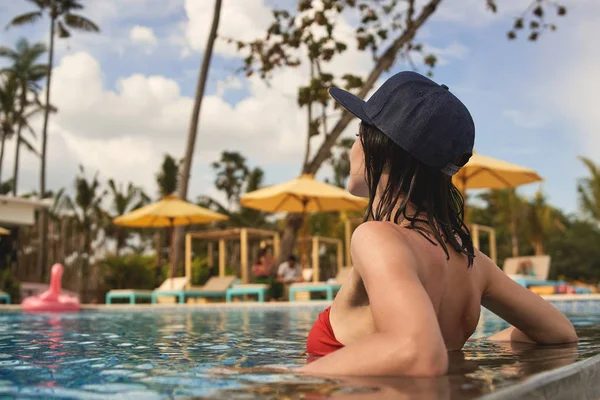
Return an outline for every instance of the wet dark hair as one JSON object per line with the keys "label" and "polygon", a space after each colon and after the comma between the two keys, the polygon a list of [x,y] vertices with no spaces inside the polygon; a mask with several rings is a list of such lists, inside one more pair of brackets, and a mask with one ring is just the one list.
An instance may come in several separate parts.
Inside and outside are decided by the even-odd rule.
{"label": "wet dark hair", "polygon": [[[365,178],[369,192],[369,202],[364,220],[391,221],[397,224],[401,216],[411,223],[407,228],[415,230],[433,244],[440,243],[449,260],[448,245],[468,258],[468,267],[473,265],[474,249],[469,229],[463,221],[464,213],[464,200],[462,195],[452,182],[452,178],[435,168],[425,165],[400,147],[375,127],[361,123],[359,131],[365,159]],[[381,189],[379,203],[374,208],[374,200],[378,190],[381,176],[388,172],[388,183]],[[416,207],[416,212],[413,217],[406,214],[406,208],[409,203]],[[415,224],[418,222],[425,223],[427,227]]]}
{"label": "wet dark hair", "polygon": [[288,258],[289,261],[296,262],[297,260],[296,256],[292,254],[293,255],[289,255]]}

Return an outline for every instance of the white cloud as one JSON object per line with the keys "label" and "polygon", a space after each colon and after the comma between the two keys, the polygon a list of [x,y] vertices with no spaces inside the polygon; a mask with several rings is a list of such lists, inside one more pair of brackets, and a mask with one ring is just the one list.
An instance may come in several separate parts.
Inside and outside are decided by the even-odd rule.
{"label": "white cloud", "polygon": [[[183,155],[193,99],[183,95],[178,82],[165,76],[133,74],[119,78],[114,88],[104,85],[103,68],[97,59],[85,50],[62,57],[53,72],[52,102],[61,110],[51,118],[50,154],[57,155],[56,162],[49,166],[49,174],[64,170],[61,159],[68,160],[69,169],[80,162],[92,170],[99,170],[106,177],[114,177],[121,181],[132,181],[153,191],[154,175],[165,151],[179,158]],[[196,175],[194,171],[204,168],[217,158],[223,149],[237,150],[267,169],[270,163],[286,164],[295,171],[299,169],[305,147],[306,111],[297,107],[296,99],[298,86],[306,84],[309,75],[308,66],[302,65],[297,68],[276,71],[269,87],[257,77],[241,80],[235,77],[217,83],[217,92],[204,98],[197,143],[191,191],[193,195],[204,193],[213,186],[211,181]],[[270,9],[260,0],[249,0],[241,2],[224,2],[219,32],[221,36],[252,38],[260,36],[271,19]],[[187,36],[173,35],[166,40],[173,45],[190,44],[182,50],[201,50],[204,45],[212,16],[212,2],[201,0],[184,0],[189,22],[173,30]],[[352,65],[352,73],[365,76],[374,61],[369,53],[358,51],[351,39],[348,50],[328,64],[327,70],[335,73],[345,71]],[[156,37],[149,28],[139,25],[130,31],[131,40],[151,44]],[[249,96],[232,106],[221,98],[228,89],[238,89],[246,86]],[[467,51],[457,42],[438,50],[450,59],[464,57]],[[340,16],[335,34],[347,41],[353,36],[354,28]],[[57,176],[59,186],[70,185],[74,171]],[[215,50],[230,55],[236,54],[235,50],[221,42]],[[312,151],[317,149],[322,136],[312,140]],[[347,132],[356,132],[357,121],[353,121]],[[327,114],[335,113],[331,106]]]}
{"label": "white cloud", "polygon": [[224,93],[228,90],[233,89],[239,89],[243,88],[243,84],[241,80],[239,78],[235,77],[231,77],[224,81],[219,81],[217,84],[217,89],[216,96],[218,97],[222,97]]}
{"label": "white cloud", "polygon": [[149,49],[154,48],[157,44],[157,39],[152,29],[148,27],[144,26],[137,25],[132,27],[129,33],[129,40],[135,44],[141,45]]}
{"label": "white cloud", "polygon": [[528,129],[535,129],[540,128],[544,126],[549,122],[549,118],[541,112],[533,112],[529,113],[519,110],[511,109],[507,109],[502,111],[502,115],[512,121],[516,126]]}
{"label": "white cloud", "polygon": [[98,22],[108,23],[119,20],[134,18],[139,20],[146,19],[164,18],[174,14],[180,11],[184,0],[103,0],[101,1],[89,1],[85,3],[84,15],[89,17]]}
{"label": "white cloud", "polygon": [[[508,0],[498,1],[498,7],[497,14],[488,9],[485,0],[446,0],[442,1],[432,18],[433,21],[448,22],[475,27],[482,27],[495,22],[506,16],[515,16],[520,14],[528,8],[529,2],[526,3],[521,0]],[[417,3],[423,5],[426,1],[422,0]]]}
{"label": "white cloud", "polygon": [[[225,1],[222,5],[218,33],[221,38],[248,39],[257,38],[264,33],[272,18],[271,10],[266,7],[263,0],[245,0],[241,1]],[[205,47],[212,22],[214,7],[214,2],[205,0],[185,0],[184,6],[188,20],[185,33],[188,43],[192,50],[201,51]],[[236,47],[228,44],[223,39],[217,39],[215,46],[215,52],[232,56],[237,55]]]}
{"label": "white cloud", "polygon": [[[165,152],[180,158],[183,154],[193,100],[181,94],[179,85],[173,80],[160,76],[132,75],[119,80],[114,91],[103,86],[100,64],[88,53],[78,52],[63,58],[54,69],[52,84],[53,89],[52,102],[61,111],[51,117],[50,154],[61,154],[57,161],[49,164],[49,170],[59,168],[60,158],[68,155],[91,170],[99,170],[104,177],[114,177],[121,181],[132,181],[152,191],[154,187],[154,174]],[[298,110],[294,98],[286,98],[277,90],[266,90],[258,79],[249,87],[253,95],[232,107],[215,94],[204,97],[195,158],[195,170],[215,160],[223,149],[237,150],[265,165],[274,162],[299,164],[302,153],[306,122],[303,114]],[[192,179],[192,194],[205,193],[212,183]],[[217,84],[222,89],[242,86],[238,78]],[[297,79],[292,70],[281,76],[282,83]],[[70,185],[74,171],[60,182],[60,186]]]}
{"label": "white cloud", "polygon": [[[543,57],[538,61],[543,67],[534,82],[534,94],[536,98],[552,115],[565,118],[570,123],[568,135],[573,133],[580,145],[580,150],[583,154],[600,160],[600,116],[597,99],[600,92],[600,81],[597,77],[600,66],[600,54],[597,50],[597,39],[600,34],[600,3],[589,0],[582,0],[578,8],[574,8],[570,14],[570,18],[577,19],[577,23],[571,23],[559,28],[559,34],[552,41],[544,44]],[[556,49],[562,49],[558,55]]]}

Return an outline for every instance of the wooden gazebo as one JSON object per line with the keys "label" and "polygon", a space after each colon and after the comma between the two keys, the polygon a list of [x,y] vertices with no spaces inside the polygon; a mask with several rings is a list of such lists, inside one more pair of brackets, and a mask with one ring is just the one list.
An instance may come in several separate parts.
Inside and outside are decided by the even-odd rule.
{"label": "wooden gazebo", "polygon": [[272,239],[275,259],[278,257],[280,236],[277,232],[267,230],[251,228],[232,228],[230,229],[191,232],[186,234],[185,247],[185,275],[191,279],[192,251],[192,239],[198,239],[209,240],[208,247],[208,258],[212,261],[214,249],[212,242],[218,241],[218,259],[219,277],[225,277],[226,257],[226,241],[239,240],[240,244],[240,264],[241,278],[244,283],[248,283],[248,263],[249,249],[248,244],[249,238],[266,239]]}

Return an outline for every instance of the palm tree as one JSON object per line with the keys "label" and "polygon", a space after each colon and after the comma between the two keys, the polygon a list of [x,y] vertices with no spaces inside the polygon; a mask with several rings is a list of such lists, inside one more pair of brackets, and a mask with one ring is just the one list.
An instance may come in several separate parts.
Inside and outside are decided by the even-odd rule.
{"label": "palm tree", "polygon": [[[182,200],[187,198],[189,180],[199,121],[200,111],[207,80],[209,68],[220,19],[220,15],[222,0],[215,0],[212,23],[203,57],[198,79],[193,108],[188,133],[185,156],[183,162],[182,173],[179,188],[179,196]],[[181,251],[183,239],[183,229],[178,227],[175,231],[175,238],[173,248],[173,259],[175,266],[179,265],[181,257]]]}
{"label": "palm tree", "polygon": [[105,214],[101,207],[101,203],[106,195],[106,191],[102,191],[100,183],[98,179],[98,172],[89,182],[86,177],[84,168],[80,166],[80,171],[75,180],[75,198],[73,199],[64,193],[60,198],[58,208],[67,212],[73,220],[79,231],[83,233],[83,248],[79,255],[83,261],[82,276],[82,296],[86,296],[89,274],[90,260],[93,254],[92,242],[101,227],[101,223],[102,219]]}
{"label": "palm tree", "polygon": [[156,180],[158,187],[159,196],[162,197],[172,194],[176,191],[179,179],[179,166],[175,159],[171,156],[165,153],[163,162],[160,169],[156,175]]}
{"label": "palm tree", "polygon": [[14,76],[9,75],[3,77],[0,81],[0,164],[0,182],[4,155],[4,153],[6,140],[10,139],[14,134],[14,128],[17,118],[17,110],[18,84]]}
{"label": "palm tree", "polygon": [[12,190],[12,184],[13,184],[12,180],[8,180],[0,183],[0,195],[8,195]]}
{"label": "palm tree", "polygon": [[[122,185],[117,185],[112,178],[108,182],[110,193],[112,197],[112,208],[114,215],[109,216],[111,221],[116,217],[141,207],[150,201],[149,197],[145,194],[141,188],[136,187],[130,182],[125,189]],[[109,223],[108,233],[115,237],[116,241],[116,251],[115,255],[118,256],[121,248],[124,246],[125,241],[127,238],[127,232],[120,226]]]}
{"label": "palm tree", "polygon": [[600,224],[600,166],[595,164],[593,161],[585,157],[579,157],[587,168],[590,174],[590,177],[580,179],[577,186],[579,197],[580,208],[583,214]]}
{"label": "palm tree", "polygon": [[[31,45],[24,37],[18,41],[14,50],[7,47],[0,47],[0,57],[5,57],[12,61],[12,65],[2,70],[3,73],[12,74],[17,80],[19,87],[19,105],[18,114],[24,118],[26,108],[35,107],[34,112],[42,111],[37,97],[40,90],[39,81],[46,77],[48,70],[48,66],[37,62],[39,57],[46,52],[46,46],[42,43],[38,43]],[[16,143],[13,178],[13,195],[16,196],[18,185],[18,175],[20,148],[21,144],[30,149],[34,147],[22,137],[22,131],[25,119],[20,117],[16,134]],[[28,94],[32,94],[34,99],[32,103],[28,98]]]}
{"label": "palm tree", "polygon": [[236,202],[238,202],[242,192],[244,184],[250,172],[246,164],[246,158],[238,152],[232,151],[222,151],[221,158],[218,162],[213,162],[212,166],[217,174],[215,185],[217,189],[225,192],[228,203],[228,209],[231,210],[231,206]]}
{"label": "palm tree", "polygon": [[[97,25],[90,20],[73,12],[84,8],[79,0],[27,0],[36,6],[38,10],[19,15],[9,22],[8,27],[14,27],[37,22],[44,14],[48,14],[50,21],[50,31],[48,59],[48,70],[46,88],[45,104],[50,105],[50,98],[55,36],[59,38],[67,38],[71,36],[69,29],[73,29],[91,32],[99,32]],[[44,118],[42,134],[41,157],[40,190],[41,199],[46,196],[46,164],[47,132],[50,109],[46,108],[44,114]],[[47,220],[46,210],[42,209],[40,213],[40,257],[38,261],[38,266],[43,276],[46,264]]]}
{"label": "palm tree", "polygon": [[329,162],[333,170],[333,182],[336,186],[344,188],[346,179],[347,179],[350,173],[350,152],[355,140],[352,138],[342,138],[337,143],[335,147],[339,152],[339,156],[330,158]]}
{"label": "palm tree", "polygon": [[503,190],[494,190],[481,194],[480,198],[484,200],[488,203],[488,209],[493,216],[493,226],[506,226],[509,228],[511,243],[511,253],[513,257],[518,257],[520,248],[519,237],[519,226],[518,222],[523,216],[525,212],[524,205],[524,201],[516,193],[514,189],[505,189]]}
{"label": "palm tree", "polygon": [[[161,199],[162,198],[173,193],[177,190],[179,179],[179,164],[170,154],[165,154],[160,168],[156,175],[156,181],[158,188],[158,193]],[[161,249],[169,249],[169,237],[168,230],[156,230],[153,235],[154,244],[156,255],[156,279],[158,279],[160,272],[159,266],[162,264]],[[145,230],[143,236],[151,231]],[[170,249],[165,253],[170,255]]]}
{"label": "palm tree", "polygon": [[536,255],[545,255],[545,250],[544,243],[547,239],[548,235],[556,231],[565,229],[565,225],[562,220],[560,212],[559,212],[547,204],[546,199],[542,192],[538,191],[533,200],[525,204],[527,209],[526,213],[527,221],[527,235],[530,243],[533,248]]}

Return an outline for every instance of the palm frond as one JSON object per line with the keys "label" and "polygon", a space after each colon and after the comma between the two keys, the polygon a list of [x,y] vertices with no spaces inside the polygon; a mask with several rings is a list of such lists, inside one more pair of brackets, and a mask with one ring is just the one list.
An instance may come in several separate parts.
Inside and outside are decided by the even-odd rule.
{"label": "palm frond", "polygon": [[9,47],[5,46],[1,46],[0,49],[0,57],[4,57],[12,59],[13,61],[18,58],[18,53]]}
{"label": "palm frond", "polygon": [[71,36],[70,32],[68,31],[62,23],[63,22],[59,21],[56,23],[56,27],[57,35],[59,38],[67,38]]}
{"label": "palm frond", "polygon": [[30,52],[39,56],[44,53],[48,51],[46,44],[41,42],[37,42],[30,47]]}
{"label": "palm frond", "polygon": [[34,4],[41,9],[48,8],[52,7],[51,6],[51,0],[26,0]]}
{"label": "palm frond", "polygon": [[33,11],[35,12],[31,12],[20,15],[12,19],[8,24],[6,28],[20,26],[27,24],[33,23],[40,19],[42,16],[42,12],[40,11]]}
{"label": "palm frond", "polygon": [[119,190],[117,189],[115,181],[112,178],[108,180],[108,185],[113,195],[115,195],[115,196],[119,194]]}
{"label": "palm frond", "polygon": [[25,138],[21,137],[20,139],[20,143],[25,146],[26,149],[36,155],[39,156],[39,153],[32,143],[30,142]]}
{"label": "palm frond", "polygon": [[597,167],[592,160],[586,157],[580,156],[579,158],[584,164],[588,169],[590,173],[592,176],[596,176],[598,175],[598,171]]}
{"label": "palm frond", "polygon": [[100,30],[96,24],[90,20],[80,15],[73,14],[65,14],[63,18],[66,25],[70,28],[76,29],[88,32],[99,32]]}
{"label": "palm frond", "polygon": [[220,203],[220,202],[209,196],[204,195],[198,197],[197,204],[203,207],[208,208],[216,208],[217,212],[227,215],[231,215],[230,214],[229,210]]}
{"label": "palm frond", "polygon": [[67,13],[73,10],[79,10],[84,8],[84,6],[77,0],[59,0],[58,5],[60,13]]}
{"label": "palm frond", "polygon": [[31,67],[29,71],[29,75],[30,81],[35,82],[39,81],[47,76],[48,72],[48,65],[46,64],[36,64]]}

